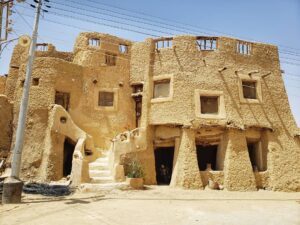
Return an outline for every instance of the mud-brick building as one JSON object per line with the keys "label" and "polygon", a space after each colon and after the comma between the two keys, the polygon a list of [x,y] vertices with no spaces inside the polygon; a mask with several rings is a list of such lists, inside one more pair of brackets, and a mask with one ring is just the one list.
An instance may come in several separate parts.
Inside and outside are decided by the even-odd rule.
{"label": "mud-brick building", "polygon": [[[81,33],[76,40],[73,52],[59,52],[50,44],[39,44],[34,65],[22,163],[22,178],[28,180],[47,181],[58,180],[70,174],[74,184],[88,183],[92,186],[98,183],[123,181],[128,161],[137,157],[145,168],[145,184],[164,184],[186,188],[203,189],[210,179],[228,190],[252,191],[260,188],[283,191],[300,191],[300,132],[291,113],[281,73],[277,47],[269,44],[253,43],[225,37],[180,36],[155,39],[147,39],[143,42],[132,42],[106,34],[96,33]],[[19,104],[23,88],[28,47],[17,45],[12,56],[9,74],[5,82],[4,94],[0,95],[1,135],[1,151],[10,162],[10,150],[13,149]]]}

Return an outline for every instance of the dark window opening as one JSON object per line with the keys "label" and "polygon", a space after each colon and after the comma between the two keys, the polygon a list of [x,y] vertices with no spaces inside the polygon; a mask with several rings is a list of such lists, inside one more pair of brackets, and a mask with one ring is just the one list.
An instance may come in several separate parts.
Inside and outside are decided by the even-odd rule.
{"label": "dark window opening", "polygon": [[102,91],[104,92],[99,92],[99,98],[98,105],[101,106],[108,107],[112,107],[114,104],[114,92],[106,92]]}
{"label": "dark window opening", "polygon": [[39,78],[33,78],[32,81],[32,85],[34,86],[38,86],[39,84]]}
{"label": "dark window opening", "polygon": [[164,79],[166,80],[162,80],[154,81],[154,90],[153,97],[156,98],[169,97],[170,91],[170,79]]}
{"label": "dark window opening", "polygon": [[96,47],[100,46],[100,39],[96,38],[93,38],[89,39],[89,46],[93,46]]}
{"label": "dark window opening", "polygon": [[200,96],[201,114],[218,114],[219,110],[219,97],[217,96]]}
{"label": "dark window opening", "polygon": [[26,80],[21,80],[20,84],[22,88],[23,86],[24,88],[25,81]]}
{"label": "dark window opening", "polygon": [[217,48],[217,38],[213,37],[198,37],[196,41],[197,45],[199,50],[216,50]]}
{"label": "dark window opening", "polygon": [[218,145],[208,145],[210,146],[197,145],[196,147],[197,151],[197,155],[198,165],[200,171],[204,171],[210,167],[212,170],[216,170],[217,169],[216,166]]}
{"label": "dark window opening", "polygon": [[254,81],[242,81],[243,94],[244,98],[249,99],[257,99],[256,86],[256,82]]}
{"label": "dark window opening", "polygon": [[135,112],[136,110],[136,127],[140,127],[140,122],[142,111],[142,98],[140,97],[141,98],[137,98],[136,101]]}
{"label": "dark window opening", "polygon": [[68,93],[56,91],[55,96],[55,104],[61,105],[67,112],[69,110],[70,98],[70,93]]}
{"label": "dark window opening", "polygon": [[65,177],[71,174],[72,169],[72,165],[73,155],[75,147],[75,143],[71,140],[68,138],[66,138],[64,143],[64,147],[63,164],[63,176]]}
{"label": "dark window opening", "polygon": [[88,149],[84,149],[84,152],[86,156],[90,156],[93,155],[93,151]]}
{"label": "dark window opening", "polygon": [[115,54],[107,53],[105,55],[105,64],[109,66],[115,66],[116,64],[116,58],[117,56]]}
{"label": "dark window opening", "polygon": [[137,84],[132,86],[133,88],[133,92],[132,96],[134,99],[135,103],[135,107],[136,123],[136,127],[139,127],[140,125],[140,121],[142,113],[142,98],[143,88],[143,84]]}
{"label": "dark window opening", "polygon": [[129,53],[128,52],[128,46],[123,44],[120,44],[119,47],[119,52],[123,54]]}
{"label": "dark window opening", "polygon": [[157,184],[160,185],[169,185],[171,180],[173,167],[174,149],[174,147],[160,147],[155,150],[155,160],[156,174]]}
{"label": "dark window opening", "polygon": [[136,84],[138,85],[134,85],[133,88],[133,93],[142,93],[143,91],[143,84]]}

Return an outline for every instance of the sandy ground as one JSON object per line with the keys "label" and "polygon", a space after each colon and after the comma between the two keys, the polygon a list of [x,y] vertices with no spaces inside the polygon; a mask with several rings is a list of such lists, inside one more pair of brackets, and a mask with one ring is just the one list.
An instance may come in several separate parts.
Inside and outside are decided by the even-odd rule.
{"label": "sandy ground", "polygon": [[222,224],[237,225],[261,225],[272,225],[276,224],[283,225],[300,225],[300,193],[284,193],[264,191],[252,192],[238,192],[216,191],[209,190],[205,191],[198,191],[174,189],[167,187],[149,186],[145,191],[127,191],[115,190],[104,193],[77,193],[67,197],[52,198],[36,195],[25,195],[23,199],[23,203],[18,205],[0,205],[0,225],[12,225],[16,224],[29,225],[42,225],[46,224],[69,225],[86,224],[121,225],[174,225],[178,224],[183,225],[204,225],[209,224],[218,225]]}

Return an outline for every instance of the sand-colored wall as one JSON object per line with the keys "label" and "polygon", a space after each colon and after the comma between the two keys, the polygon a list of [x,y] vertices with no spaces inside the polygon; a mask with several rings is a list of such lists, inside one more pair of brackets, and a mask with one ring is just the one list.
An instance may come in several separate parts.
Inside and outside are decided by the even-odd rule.
{"label": "sand-colored wall", "polygon": [[[47,166],[53,159],[53,165],[59,162],[59,158],[51,157],[53,135],[50,131],[45,137],[45,132],[49,127],[49,107],[55,103],[55,91],[70,93],[70,106],[67,113],[78,128],[93,138],[96,147],[107,149],[111,143],[111,139],[120,133],[135,128],[135,103],[132,97],[132,84],[143,83],[141,129],[144,134],[135,141],[130,141],[126,148],[125,156],[138,157],[144,165],[146,174],[146,184],[156,184],[155,160],[154,153],[158,144],[175,143],[174,173],[172,179],[172,185],[190,188],[203,188],[207,183],[208,175],[200,172],[197,164],[196,149],[197,142],[212,143],[219,142],[218,167],[221,171],[214,177],[229,190],[254,190],[258,187],[284,191],[298,191],[300,187],[300,147],[296,135],[300,133],[291,113],[281,74],[277,47],[272,45],[252,43],[252,55],[241,55],[236,52],[237,39],[218,37],[218,48],[213,51],[199,51],[195,42],[197,37],[187,36],[178,36],[173,38],[172,48],[155,49],[156,40],[147,39],[143,42],[135,43],[106,34],[96,33],[82,33],[77,37],[73,53],[58,52],[51,44],[46,52],[37,52],[33,70],[33,78],[39,78],[39,85],[31,87],[29,108],[26,127],[22,173],[25,178],[49,177],[59,179],[60,175],[47,176],[54,173],[56,166]],[[26,49],[17,45],[14,51],[6,84],[5,93],[10,101],[14,101],[13,116],[13,124],[16,128],[20,100],[22,93],[27,60]],[[248,140],[261,140],[261,146],[266,152],[267,175],[254,173],[251,167],[247,146]],[[221,115],[206,117],[200,114],[198,107],[201,94],[219,94]],[[170,94],[169,98],[153,99],[154,81],[167,78],[171,79]],[[256,80],[258,100],[250,101],[243,99],[241,88],[241,79]],[[114,93],[114,106],[108,108],[98,107],[98,91],[109,91]],[[117,65],[111,66],[105,63],[106,54],[115,54]],[[89,38],[100,38],[100,46],[89,46]],[[122,54],[119,50],[119,44],[128,45],[128,52]],[[57,137],[60,148],[66,134]],[[45,174],[40,174],[41,168],[47,168]],[[78,149],[82,149],[82,140]],[[142,145],[136,143],[141,139]],[[48,148],[48,153],[43,151]]]}
{"label": "sand-colored wall", "polygon": [[[131,43],[125,40],[108,35],[97,34],[102,40],[101,45],[99,49],[88,46],[88,40],[90,33],[82,33],[77,40],[74,49],[74,62],[73,59],[73,53],[64,53],[56,51],[54,46],[48,45],[48,51],[37,51],[34,63],[32,78],[39,78],[39,84],[36,86],[31,86],[27,120],[26,124],[25,139],[22,163],[22,175],[24,179],[44,178],[57,179],[60,175],[55,175],[54,171],[59,168],[54,165],[46,167],[53,169],[47,170],[49,174],[39,173],[45,154],[51,158],[49,154],[43,151],[47,148],[50,136],[45,137],[45,132],[49,124],[49,106],[55,103],[55,91],[66,92],[70,94],[70,106],[68,112],[70,116],[76,125],[85,132],[93,137],[94,143],[97,147],[107,149],[110,145],[110,140],[117,134],[134,128],[135,124],[133,100],[131,96],[132,91],[129,82],[129,70],[130,48]],[[17,46],[14,53],[12,57],[12,64],[17,56],[20,60],[16,71],[12,71],[9,79],[11,83],[6,90],[11,99],[15,99],[14,110],[14,127],[17,127],[17,122],[19,107],[23,89],[23,83],[25,79],[26,54],[24,49],[22,54],[16,50],[21,48]],[[98,101],[99,91],[111,91],[115,92],[113,109],[108,109],[98,106]],[[119,56],[115,66],[111,66],[105,65],[105,52],[113,53]],[[129,46],[127,53],[119,53],[119,44],[125,44]],[[54,161],[53,164],[57,164],[59,160],[52,157]],[[61,142],[63,143],[65,135],[61,135]]]}
{"label": "sand-colored wall", "polygon": [[[155,50],[155,40],[149,39],[142,43],[132,44],[131,77],[132,82],[144,82],[142,118],[146,127],[150,125],[165,125],[188,126],[196,131],[204,127],[219,127],[232,130],[225,131],[221,136],[226,150],[224,165],[224,186],[230,190],[254,190],[257,185],[252,170],[246,145],[249,134],[248,130],[253,127],[258,128],[260,135],[259,139],[262,143],[264,150],[268,152],[267,161],[270,180],[267,187],[274,190],[297,191],[300,187],[300,166],[298,162],[300,158],[300,149],[295,137],[298,129],[290,109],[286,92],[281,74],[277,46],[258,43],[252,43],[252,55],[243,55],[236,52],[237,39],[218,37],[218,50],[210,51],[199,51],[195,42],[197,38],[189,36],[179,36],[173,38],[173,47]],[[196,109],[199,99],[197,94],[202,92],[207,93],[221,93],[224,99],[220,107],[224,107],[224,114],[218,117],[206,118],[199,116]],[[151,100],[153,93],[153,80],[171,78],[170,93],[169,98]],[[257,90],[258,100],[252,101],[244,100],[241,91],[241,79],[248,79],[257,81]],[[240,173],[240,171],[247,171],[247,173]],[[144,58],[150,56],[150,59]]]}
{"label": "sand-colored wall", "polygon": [[12,132],[12,124],[13,116],[12,111],[13,107],[12,103],[8,100],[6,96],[0,94],[0,138],[0,158],[4,158],[8,157],[10,149],[11,144]]}
{"label": "sand-colored wall", "polygon": [[4,76],[0,76],[0,94],[4,94],[5,90],[6,82],[6,77]]}

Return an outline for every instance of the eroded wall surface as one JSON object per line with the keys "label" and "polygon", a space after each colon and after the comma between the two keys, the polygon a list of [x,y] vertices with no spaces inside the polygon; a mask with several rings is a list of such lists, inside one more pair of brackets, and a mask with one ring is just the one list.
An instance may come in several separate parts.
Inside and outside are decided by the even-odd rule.
{"label": "eroded wall surface", "polygon": [[[133,93],[141,98],[141,116],[139,126],[143,131],[142,136],[126,144],[126,149],[120,150],[122,157],[139,158],[144,166],[146,175],[145,180],[146,184],[156,184],[155,151],[158,147],[174,147],[174,158],[171,185],[189,188],[204,188],[212,179],[227,189],[247,191],[261,188],[284,191],[300,191],[300,158],[299,131],[291,113],[281,74],[277,46],[258,43],[248,43],[251,48],[251,54],[241,54],[236,51],[239,40],[222,37],[215,38],[217,47],[213,50],[199,50],[196,43],[197,37],[189,36],[179,36],[167,39],[170,42],[157,49],[158,42],[166,39],[147,39],[143,42],[136,43],[106,34],[96,33],[82,33],[77,37],[73,52],[59,52],[50,43],[44,51],[37,51],[33,71],[28,115],[27,120],[22,169],[22,176],[26,179],[60,179],[61,173],[54,170],[61,170],[61,155],[65,138],[73,135],[73,131],[57,134],[49,131],[49,113],[53,104],[59,104],[56,99],[57,93],[64,93],[68,98],[65,111],[79,129],[92,138],[96,148],[108,149],[116,134],[136,128],[136,104],[132,95],[135,85],[143,85],[142,93]],[[17,45],[14,50],[6,83],[5,94],[9,101],[14,101],[13,110],[13,139],[15,133],[21,96],[23,89],[27,59],[26,49]],[[198,164],[198,147],[207,145],[218,145],[217,156],[217,169],[213,171],[200,171]],[[218,113],[214,115],[205,115],[201,110],[200,96],[218,96]],[[248,146],[254,142],[258,142],[263,155],[259,156],[258,170],[252,166]],[[256,99],[245,99],[243,93],[243,81],[255,81]],[[155,84],[169,80],[168,96],[154,98]],[[103,107],[100,103],[100,95],[103,91],[113,94],[113,105]]]}
{"label": "eroded wall surface", "polygon": [[0,157],[1,159],[6,158],[8,157],[10,149],[11,144],[12,132],[12,122],[13,118],[12,109],[12,103],[8,100],[6,96],[0,94],[0,143]]}
{"label": "eroded wall surface", "polygon": [[[299,161],[300,149],[295,137],[298,129],[290,109],[281,74],[277,46],[258,43],[251,43],[251,54],[241,54],[237,52],[237,44],[239,40],[222,37],[217,37],[217,48],[213,50],[199,50],[196,43],[197,38],[189,36],[179,36],[173,38],[171,47],[155,48],[158,42],[166,39],[148,40],[142,43],[134,44],[132,48],[131,73],[131,83],[144,82],[142,118],[145,126],[160,126],[165,125],[167,131],[169,126],[189,127],[196,133],[205,127],[204,136],[195,140],[204,143],[209,144],[216,141],[224,147],[224,166],[224,179],[221,183],[229,190],[252,190],[262,186],[267,189],[290,191],[300,191],[300,168]],[[259,140],[267,154],[267,172],[252,172],[247,145],[254,140]],[[201,95],[216,95],[220,96],[219,108],[221,112],[216,116],[204,116],[199,111],[199,101]],[[170,80],[169,97],[153,99],[154,85],[157,80]],[[242,85],[243,80],[256,81],[256,101],[245,100],[243,96]],[[222,128],[223,132],[216,137],[210,137],[209,132],[217,128]],[[248,133],[253,129],[258,129],[259,135],[254,138]],[[178,175],[180,180],[185,175]],[[205,131],[208,135],[205,138]],[[150,55],[150,59],[146,58]]]}

